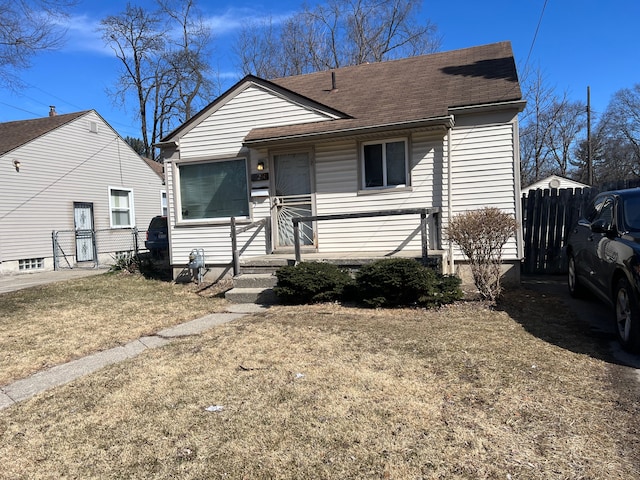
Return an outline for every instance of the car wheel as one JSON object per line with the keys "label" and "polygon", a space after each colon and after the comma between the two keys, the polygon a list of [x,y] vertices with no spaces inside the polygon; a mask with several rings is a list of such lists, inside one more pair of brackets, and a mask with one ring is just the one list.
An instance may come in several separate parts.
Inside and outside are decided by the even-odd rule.
{"label": "car wheel", "polygon": [[575,259],[574,259],[573,255],[570,255],[568,261],[568,284],[569,292],[572,297],[577,298],[581,297],[584,292],[581,284],[578,278],[576,271]]}
{"label": "car wheel", "polygon": [[616,288],[614,300],[615,302],[615,323],[617,336],[623,348],[630,351],[637,352],[640,346],[638,331],[640,327],[639,323],[638,306],[635,296],[627,280],[623,278],[618,281]]}

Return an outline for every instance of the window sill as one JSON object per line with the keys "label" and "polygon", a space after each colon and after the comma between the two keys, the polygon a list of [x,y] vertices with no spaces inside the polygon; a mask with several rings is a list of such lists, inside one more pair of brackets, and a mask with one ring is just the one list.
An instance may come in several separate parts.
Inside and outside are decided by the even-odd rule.
{"label": "window sill", "polygon": [[[180,228],[187,227],[205,227],[226,226],[230,226],[231,221],[230,218],[223,218],[219,219],[210,219],[186,220],[177,220],[175,227]],[[251,223],[251,219],[248,217],[244,217],[240,218],[236,217],[236,224],[247,224]]]}
{"label": "window sill", "polygon": [[357,195],[360,196],[382,194],[386,194],[402,192],[410,192],[414,189],[410,186],[403,186],[401,187],[383,187],[367,189],[359,190],[357,191]]}

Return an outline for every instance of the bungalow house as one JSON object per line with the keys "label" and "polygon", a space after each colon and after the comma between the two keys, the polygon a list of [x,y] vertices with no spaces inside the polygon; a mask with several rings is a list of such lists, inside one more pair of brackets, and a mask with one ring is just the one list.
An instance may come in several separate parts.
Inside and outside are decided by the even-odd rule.
{"label": "bungalow house", "polygon": [[93,266],[111,261],[120,253],[134,251],[136,241],[144,249],[144,238],[137,240],[136,227],[144,233],[151,218],[162,213],[163,179],[93,110],[57,115],[53,107],[48,117],[19,121],[0,123],[0,274],[54,269],[54,250],[60,267],[69,268],[78,265]]}
{"label": "bungalow house", "polygon": [[[307,259],[326,259],[343,255],[380,256],[407,255],[420,256],[424,246],[430,255],[439,255],[444,273],[456,272],[463,255],[446,240],[446,227],[452,215],[486,206],[498,207],[520,219],[520,190],[517,116],[524,106],[510,42],[501,43],[271,80],[248,75],[160,142],[165,167],[169,210],[170,259],[175,273],[185,268],[191,251],[203,252],[208,270],[218,276],[230,270],[236,250],[244,262],[268,254],[274,256],[283,253],[293,260],[294,249]],[[507,244],[504,259],[518,265],[523,253],[520,233]],[[234,239],[231,230],[232,220],[239,235]],[[295,217],[313,217],[297,224]]]}

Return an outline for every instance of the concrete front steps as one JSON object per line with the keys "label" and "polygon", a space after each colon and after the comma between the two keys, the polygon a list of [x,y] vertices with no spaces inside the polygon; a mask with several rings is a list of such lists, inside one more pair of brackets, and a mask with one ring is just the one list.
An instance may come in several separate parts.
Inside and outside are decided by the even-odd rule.
{"label": "concrete front steps", "polygon": [[277,303],[277,298],[273,289],[277,282],[277,277],[272,273],[243,273],[234,277],[233,281],[234,287],[225,293],[225,298],[232,303],[241,303],[272,304]]}

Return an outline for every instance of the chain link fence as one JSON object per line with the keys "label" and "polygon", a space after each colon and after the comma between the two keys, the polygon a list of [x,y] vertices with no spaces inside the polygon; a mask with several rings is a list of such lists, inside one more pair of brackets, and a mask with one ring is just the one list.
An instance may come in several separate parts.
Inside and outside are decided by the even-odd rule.
{"label": "chain link fence", "polygon": [[77,266],[98,267],[102,265],[114,265],[120,258],[136,255],[140,252],[140,245],[144,245],[144,239],[140,238],[137,228],[126,229],[76,230],[61,230],[52,232],[54,270],[75,268]]}

